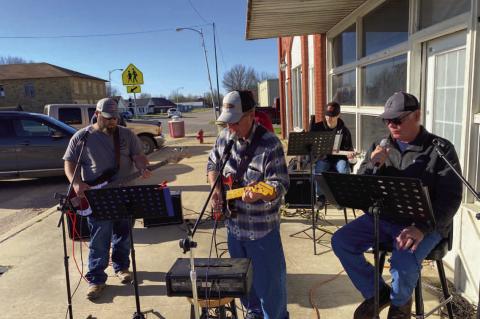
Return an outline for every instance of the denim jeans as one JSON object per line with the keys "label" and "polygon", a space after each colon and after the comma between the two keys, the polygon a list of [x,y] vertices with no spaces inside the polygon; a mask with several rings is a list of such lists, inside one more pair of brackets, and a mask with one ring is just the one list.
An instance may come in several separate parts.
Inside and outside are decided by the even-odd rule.
{"label": "denim jeans", "polygon": [[273,230],[264,237],[256,240],[248,241],[241,241],[236,239],[229,232],[228,237],[228,247],[231,258],[249,258],[252,260],[253,272],[253,284],[249,296],[241,298],[242,303],[249,311],[261,316],[265,319],[288,319],[287,304],[286,277],[286,264],[279,230],[278,228]]}
{"label": "denim jeans", "polygon": [[[339,259],[348,275],[355,286],[361,293],[365,299],[374,297],[374,268],[365,258],[363,254],[365,251],[374,246],[374,221],[372,215],[364,214],[341,228],[332,236],[332,248]],[[414,290],[422,267],[421,263],[429,253],[442,239],[441,235],[437,232],[433,232],[426,235],[414,252],[407,250],[397,250],[395,244],[395,239],[404,227],[380,220],[379,227],[380,243],[393,243],[393,249],[390,261],[390,271],[392,278],[392,290],[390,298],[393,305],[398,306],[403,306],[410,298]],[[380,276],[380,287],[385,284],[384,280]]]}
{"label": "denim jeans", "polygon": [[91,235],[89,249],[88,266],[89,270],[85,277],[92,284],[104,284],[107,279],[107,275],[105,271],[109,264],[110,246],[112,246],[112,264],[115,272],[120,270],[129,268],[130,240],[129,232],[130,220],[126,219],[112,221],[106,220],[96,220],[92,217],[88,217],[88,223]]}
{"label": "denim jeans", "polygon": [[[349,163],[347,160],[341,158],[336,160],[321,159],[316,161],[315,165],[314,174],[317,175],[321,175],[323,172],[332,170],[332,168],[335,168],[336,172],[346,174],[351,173]],[[321,190],[319,183],[316,182],[315,185],[316,194],[317,198],[323,196],[323,192]]]}

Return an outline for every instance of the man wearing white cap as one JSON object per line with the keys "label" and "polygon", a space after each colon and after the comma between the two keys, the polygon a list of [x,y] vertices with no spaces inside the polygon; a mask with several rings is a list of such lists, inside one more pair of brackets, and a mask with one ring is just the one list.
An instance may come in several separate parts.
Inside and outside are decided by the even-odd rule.
{"label": "man wearing white cap", "polygon": [[[250,190],[244,190],[242,198],[229,203],[223,203],[221,185],[216,188],[212,196],[212,208],[217,211],[225,204],[228,208],[230,217],[226,219],[228,234],[228,247],[231,258],[251,258],[253,266],[253,282],[250,294],[242,299],[242,303],[247,309],[246,319],[288,319],[286,285],[286,265],[280,235],[280,219],[279,210],[282,198],[289,186],[289,181],[284,152],[281,143],[274,133],[269,132],[262,126],[255,122],[255,103],[249,91],[231,91],[224,97],[222,112],[217,121],[227,124],[227,128],[221,131],[210,154],[207,167],[209,182],[213,185],[218,174],[233,178],[234,188],[252,186],[263,181],[274,190],[269,196]],[[230,155],[224,170],[219,172],[225,153]]]}
{"label": "man wearing white cap", "polygon": [[[142,172],[142,177],[147,178],[151,176],[151,172],[147,169],[148,161],[143,152],[141,143],[135,134],[128,129],[118,125],[119,112],[117,102],[111,98],[105,98],[98,101],[95,113],[97,122],[78,131],[71,139],[63,158],[65,162],[65,173],[69,181],[73,183],[73,189],[79,198],[85,198],[84,191],[104,180],[113,181],[128,175],[135,171],[135,167]],[[89,271],[85,276],[89,282],[89,286],[86,297],[91,300],[98,298],[106,286],[107,275],[105,271],[109,263],[110,244],[112,247],[112,265],[116,274],[120,279],[122,283],[130,283],[132,279],[129,270],[130,241],[129,232],[130,221],[126,219],[112,221],[104,220],[97,220],[92,216],[88,216],[88,223],[91,235],[89,249],[90,247],[88,262]],[[74,176],[75,167],[78,160],[80,167],[78,175]],[[82,139],[85,144],[84,150],[80,158],[81,143]]]}

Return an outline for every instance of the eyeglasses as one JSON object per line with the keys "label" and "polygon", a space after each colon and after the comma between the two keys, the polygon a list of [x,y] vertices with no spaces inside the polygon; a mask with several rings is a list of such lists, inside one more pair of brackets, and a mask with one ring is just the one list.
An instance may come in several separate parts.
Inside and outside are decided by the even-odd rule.
{"label": "eyeglasses", "polygon": [[392,124],[397,125],[397,126],[402,124],[405,120],[412,112],[410,112],[406,114],[400,117],[399,117],[392,119],[383,119],[383,121],[385,124],[386,125]]}

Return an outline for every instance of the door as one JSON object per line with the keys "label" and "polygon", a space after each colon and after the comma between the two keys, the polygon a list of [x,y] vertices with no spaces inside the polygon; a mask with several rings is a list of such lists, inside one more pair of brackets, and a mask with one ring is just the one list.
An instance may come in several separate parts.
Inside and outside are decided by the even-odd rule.
{"label": "door", "polygon": [[463,124],[463,120],[466,110],[466,105],[464,97],[465,87],[466,32],[459,32],[454,34],[446,36],[430,41],[426,45],[427,49],[426,106],[426,128],[435,134],[445,138],[453,143],[458,154],[461,156],[463,147],[462,142]]}
{"label": "door", "polygon": [[33,170],[58,169],[63,167],[63,156],[71,136],[49,123],[36,119],[17,119],[14,123],[14,128],[17,144],[17,162],[18,170],[22,171]]}
{"label": "door", "polygon": [[8,174],[15,173],[17,170],[16,144],[13,132],[13,123],[11,118],[5,118],[0,118],[0,175],[4,174]]}

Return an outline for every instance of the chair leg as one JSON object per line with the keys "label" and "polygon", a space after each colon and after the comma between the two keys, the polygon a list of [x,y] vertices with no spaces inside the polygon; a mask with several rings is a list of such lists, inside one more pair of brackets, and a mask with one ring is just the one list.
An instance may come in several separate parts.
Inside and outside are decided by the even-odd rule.
{"label": "chair leg", "polygon": [[[444,268],[442,260],[437,260],[436,262],[440,279],[441,284],[444,297],[445,301],[446,300],[451,297],[450,296]],[[452,304],[450,300],[446,305],[449,318],[450,319],[454,319],[453,312]]]}
{"label": "chair leg", "polygon": [[355,219],[356,217],[356,213],[354,208],[352,208],[353,213],[354,217]]}
{"label": "chair leg", "polygon": [[382,249],[379,253],[379,263],[380,277],[382,276],[385,262],[386,257],[387,253],[386,251],[382,251]]}
{"label": "chair leg", "polygon": [[238,319],[237,311],[235,301],[235,299],[233,299],[230,303],[230,310],[232,315],[232,319]]}
{"label": "chair leg", "polygon": [[415,317],[419,319],[423,319],[424,317],[424,304],[422,292],[422,281],[421,274],[420,272],[415,289]]}
{"label": "chair leg", "polygon": [[348,222],[347,214],[346,209],[347,208],[343,208],[344,216],[345,220],[345,224],[349,223]]}

